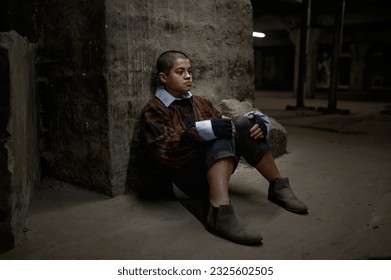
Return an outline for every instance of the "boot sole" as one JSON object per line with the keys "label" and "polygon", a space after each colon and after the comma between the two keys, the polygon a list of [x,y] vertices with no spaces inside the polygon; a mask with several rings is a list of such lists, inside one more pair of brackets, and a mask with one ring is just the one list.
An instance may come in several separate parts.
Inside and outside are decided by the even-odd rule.
{"label": "boot sole", "polygon": [[290,212],[297,214],[299,214],[303,215],[308,214],[308,209],[303,210],[291,208],[288,207],[283,203],[278,200],[271,198],[273,197],[268,197],[268,200],[273,203],[274,203],[279,206],[285,209]]}
{"label": "boot sole", "polygon": [[243,245],[256,246],[261,245],[262,243],[263,238],[255,240],[251,240],[247,241],[236,240],[219,232],[212,227],[208,225],[204,226],[206,227],[207,231],[215,235],[230,241],[236,243]]}

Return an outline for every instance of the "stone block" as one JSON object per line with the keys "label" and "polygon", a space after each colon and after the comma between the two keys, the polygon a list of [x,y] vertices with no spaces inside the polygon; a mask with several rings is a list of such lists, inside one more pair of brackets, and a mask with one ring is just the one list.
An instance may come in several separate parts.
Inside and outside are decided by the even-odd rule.
{"label": "stone block", "polygon": [[[280,156],[286,153],[287,141],[287,133],[286,129],[273,118],[268,116],[271,122],[271,126],[269,136],[269,140],[271,148],[272,153],[275,158]],[[220,102],[221,111],[224,115],[231,116],[235,116],[242,115],[245,113],[256,109],[256,110],[260,111],[262,109],[254,108],[251,101],[247,100],[241,102],[235,99],[225,99]]]}
{"label": "stone block", "polygon": [[154,94],[153,76],[155,72],[156,60],[160,53],[172,49],[181,50],[188,54],[191,60],[194,79],[193,93],[207,97],[215,106],[224,98],[234,98],[240,100],[253,97],[253,65],[252,6],[250,0],[230,0],[220,1],[198,0],[183,1],[155,0],[147,1],[105,0],[105,10],[107,75],[108,115],[110,125],[109,140],[111,167],[111,182],[114,195],[123,193],[126,180],[131,186],[137,175],[133,167],[137,165],[134,155],[137,150],[137,124],[141,108]]}
{"label": "stone block", "polygon": [[198,0],[181,1],[159,0],[138,1],[122,0],[101,0],[95,1],[70,0],[58,1],[56,5],[49,1],[18,4],[14,7],[20,14],[20,26],[29,27],[22,33],[40,44],[37,68],[38,85],[42,112],[42,172],[47,176],[92,189],[111,196],[119,195],[126,192],[131,181],[136,175],[133,151],[138,147],[133,145],[137,132],[137,124],[141,108],[154,93],[153,77],[157,57],[161,52],[171,49],[177,49],[186,52],[191,57],[194,76],[194,93],[205,96],[216,105],[224,98],[234,98],[242,101],[253,96],[253,67],[252,6],[250,0],[228,0],[220,1]]}
{"label": "stone block", "polygon": [[[74,0],[56,2],[37,1],[36,5],[36,15],[33,22],[39,27],[41,37],[39,39],[40,45],[37,63],[38,93],[41,103],[42,132],[41,136],[42,164],[42,172],[46,177],[51,177],[109,195],[113,194],[111,183],[112,171],[109,142],[109,127],[108,110],[112,110],[107,94],[106,80],[105,29],[105,0],[92,1]],[[32,16],[25,9],[26,17]],[[122,121],[126,118],[121,114]],[[113,75],[107,72],[107,76]]]}
{"label": "stone block", "polygon": [[35,185],[40,183],[40,171],[38,141],[38,105],[35,93],[34,61],[35,47],[15,32],[11,31],[6,33],[0,33],[0,161],[0,251],[14,247],[21,240],[26,223],[30,199]]}

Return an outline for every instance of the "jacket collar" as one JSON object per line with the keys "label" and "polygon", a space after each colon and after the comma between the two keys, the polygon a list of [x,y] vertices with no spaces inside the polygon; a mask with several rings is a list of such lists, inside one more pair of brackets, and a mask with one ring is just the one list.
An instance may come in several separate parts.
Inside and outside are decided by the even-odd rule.
{"label": "jacket collar", "polygon": [[165,88],[161,86],[162,87],[158,87],[156,91],[155,96],[157,98],[167,107],[169,107],[175,100],[179,100],[188,99],[192,97],[192,95],[190,91],[187,92],[183,94],[182,98],[177,98],[170,94]]}

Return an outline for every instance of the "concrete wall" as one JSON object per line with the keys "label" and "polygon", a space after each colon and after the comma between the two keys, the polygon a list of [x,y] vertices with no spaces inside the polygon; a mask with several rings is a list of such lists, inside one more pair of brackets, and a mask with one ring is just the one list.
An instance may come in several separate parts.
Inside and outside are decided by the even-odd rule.
{"label": "concrete wall", "polygon": [[222,98],[253,99],[252,7],[250,0],[190,0],[185,2],[168,0],[98,0],[94,1],[76,0],[62,1],[58,0],[46,1],[10,0],[5,14],[9,17],[9,25],[38,45],[37,70],[37,89],[41,104],[41,117],[42,121],[41,140],[43,174],[86,187],[110,195],[122,194],[134,183],[135,171],[134,152],[137,148],[137,138],[135,133],[141,108],[153,94],[152,80],[156,59],[160,53],[169,49],[179,49],[188,53],[192,60],[195,83],[193,92],[208,97],[217,105]]}
{"label": "concrete wall", "polygon": [[22,237],[28,211],[29,203],[34,188],[40,181],[40,173],[38,139],[38,105],[35,93],[34,59],[35,49],[33,45],[29,43],[15,32],[0,33],[0,142],[0,251],[14,246]]}
{"label": "concrete wall", "polygon": [[106,80],[104,75],[105,69],[105,14],[103,1],[86,1],[80,0],[58,1],[36,1],[37,11],[33,11],[36,17],[40,19],[41,31],[36,34],[39,45],[39,56],[37,60],[38,91],[41,100],[43,125],[42,136],[42,147],[43,171],[45,175],[93,189],[111,196],[109,143],[108,139],[109,123],[107,110],[108,106]]}
{"label": "concrete wall", "polygon": [[208,97],[217,105],[222,98],[252,99],[254,91],[253,86],[252,14],[251,1],[243,0],[222,0],[218,1],[200,0],[183,1],[157,0],[141,1],[119,0],[106,0],[106,43],[107,65],[106,73],[109,105],[108,112],[110,126],[109,139],[111,166],[111,184],[115,194],[123,193],[127,182],[133,184],[134,159],[132,158],[134,145],[135,130],[141,108],[152,95],[154,89],[151,82],[155,67],[156,59],[161,52],[171,49],[180,49],[191,57],[195,82],[193,92]]}

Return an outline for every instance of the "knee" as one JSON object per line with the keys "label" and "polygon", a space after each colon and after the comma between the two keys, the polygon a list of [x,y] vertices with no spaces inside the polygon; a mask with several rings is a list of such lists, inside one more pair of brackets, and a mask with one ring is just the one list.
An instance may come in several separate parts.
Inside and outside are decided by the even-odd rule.
{"label": "knee", "polygon": [[248,118],[249,117],[243,116],[236,116],[238,117],[234,117],[233,120],[232,120],[235,125],[236,129],[240,131],[247,131],[253,126]]}
{"label": "knee", "polygon": [[235,125],[236,129],[239,133],[244,135],[249,136],[249,132],[252,127],[257,123],[260,127],[265,137],[264,139],[268,138],[267,137],[268,130],[266,125],[263,120],[257,122],[255,118],[251,119],[251,120],[246,116],[241,116],[233,118],[233,121]]}
{"label": "knee", "polygon": [[223,138],[218,138],[210,142],[205,151],[205,155],[206,165],[208,169],[218,160],[223,158],[230,157],[234,157],[235,155],[235,143],[234,138],[229,139]]}

